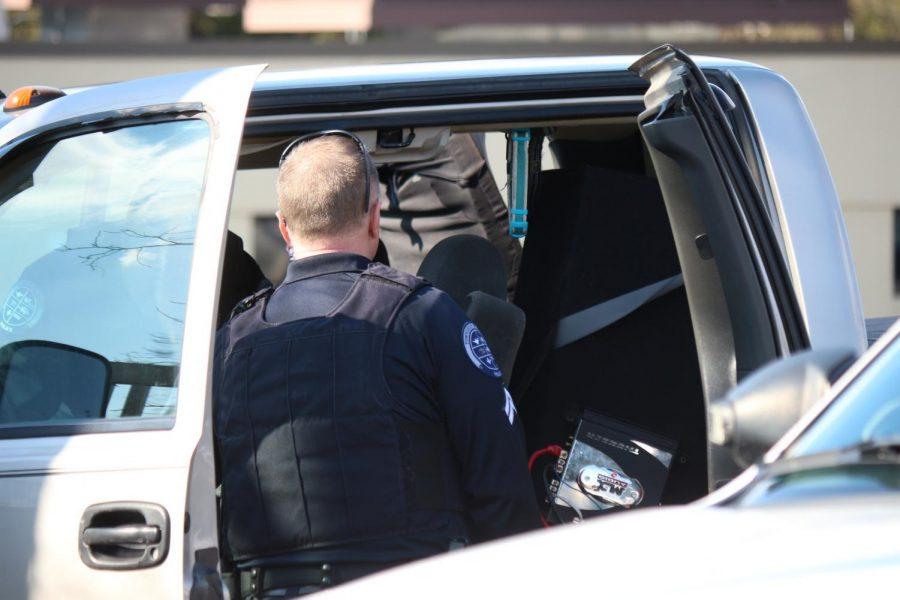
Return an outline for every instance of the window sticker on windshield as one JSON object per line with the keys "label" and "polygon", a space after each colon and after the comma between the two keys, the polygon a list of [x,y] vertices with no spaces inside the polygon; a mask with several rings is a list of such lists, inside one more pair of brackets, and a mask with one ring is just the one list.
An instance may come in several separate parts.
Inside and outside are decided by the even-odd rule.
{"label": "window sticker on windshield", "polygon": [[484,373],[497,378],[501,377],[501,372],[493,356],[483,335],[474,323],[468,321],[463,328],[462,336],[465,349],[468,356],[475,366]]}
{"label": "window sticker on windshield", "polygon": [[18,282],[10,290],[6,297],[2,306],[2,315],[0,315],[0,329],[9,333],[15,329],[32,327],[41,318],[42,308],[42,297],[37,288],[27,282]]}

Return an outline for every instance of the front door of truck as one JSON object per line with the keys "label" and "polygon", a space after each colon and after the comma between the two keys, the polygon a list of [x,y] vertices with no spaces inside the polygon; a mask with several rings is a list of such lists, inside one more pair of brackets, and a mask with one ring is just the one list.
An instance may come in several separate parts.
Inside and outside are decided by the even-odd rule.
{"label": "front door of truck", "polygon": [[185,595],[197,573],[208,583],[217,563],[212,465],[208,423],[210,362],[218,272],[230,193],[250,90],[262,67],[256,66],[167,76],[87,89],[26,111],[0,130],[0,380],[0,579],[3,598],[172,598]]}

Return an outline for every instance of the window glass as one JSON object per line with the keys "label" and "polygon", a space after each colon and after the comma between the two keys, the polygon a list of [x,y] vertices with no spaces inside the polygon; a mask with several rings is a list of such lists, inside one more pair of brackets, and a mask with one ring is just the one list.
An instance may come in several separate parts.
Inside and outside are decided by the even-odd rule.
{"label": "window glass", "polygon": [[863,443],[874,443],[900,440],[900,340],[895,340],[891,345],[875,358],[871,364],[854,380],[788,451],[788,456],[793,457],[843,449]]}
{"label": "window glass", "polygon": [[285,244],[279,233],[277,217],[273,216],[257,216],[254,220],[254,256],[266,276],[274,285],[278,285],[285,279],[288,263],[288,256],[285,250]]}
{"label": "window glass", "polygon": [[191,257],[209,144],[209,128],[203,120],[182,120],[89,133],[48,144],[0,164],[0,344],[0,427],[91,418],[154,417],[174,415]]}

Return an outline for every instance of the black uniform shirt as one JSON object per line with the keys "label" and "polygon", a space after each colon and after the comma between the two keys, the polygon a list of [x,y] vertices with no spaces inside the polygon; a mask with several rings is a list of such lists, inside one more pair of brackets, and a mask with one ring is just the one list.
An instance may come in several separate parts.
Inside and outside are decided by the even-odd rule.
{"label": "black uniform shirt", "polygon": [[[473,543],[523,531],[539,526],[538,511],[531,482],[527,472],[524,438],[512,401],[499,376],[484,365],[463,338],[469,322],[464,312],[449,296],[430,286],[415,293],[401,308],[385,343],[383,364],[386,379],[397,401],[396,408],[399,417],[417,422],[443,423],[459,467],[459,478],[466,506],[466,530]],[[264,318],[272,324],[325,315],[339,305],[369,262],[365,257],[346,253],[328,253],[290,262],[285,280],[270,297]],[[345,549],[306,551],[295,556],[297,561],[344,560],[399,560],[432,554],[446,549],[444,537],[431,539],[424,533],[411,538],[375,541]]]}

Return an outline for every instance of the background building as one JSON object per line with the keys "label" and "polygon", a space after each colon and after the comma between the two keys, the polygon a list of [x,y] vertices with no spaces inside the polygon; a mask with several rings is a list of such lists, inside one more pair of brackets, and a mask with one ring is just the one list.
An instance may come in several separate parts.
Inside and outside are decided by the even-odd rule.
{"label": "background building", "polygon": [[[360,63],[559,54],[641,54],[663,41],[673,40],[692,52],[732,57],[759,63],[782,73],[799,89],[819,134],[843,205],[867,317],[900,314],[900,177],[894,176],[900,167],[896,143],[900,136],[900,119],[895,118],[900,81],[900,0],[628,0],[452,0],[453,10],[446,10],[449,0],[248,0],[241,2],[142,0],[0,0],[7,7],[13,42],[0,45],[0,90],[33,83],[72,86],[208,67],[265,62],[277,70]],[[244,220],[244,233],[253,240],[255,224],[272,215],[274,194],[266,179],[249,177],[239,182],[235,217]]]}

